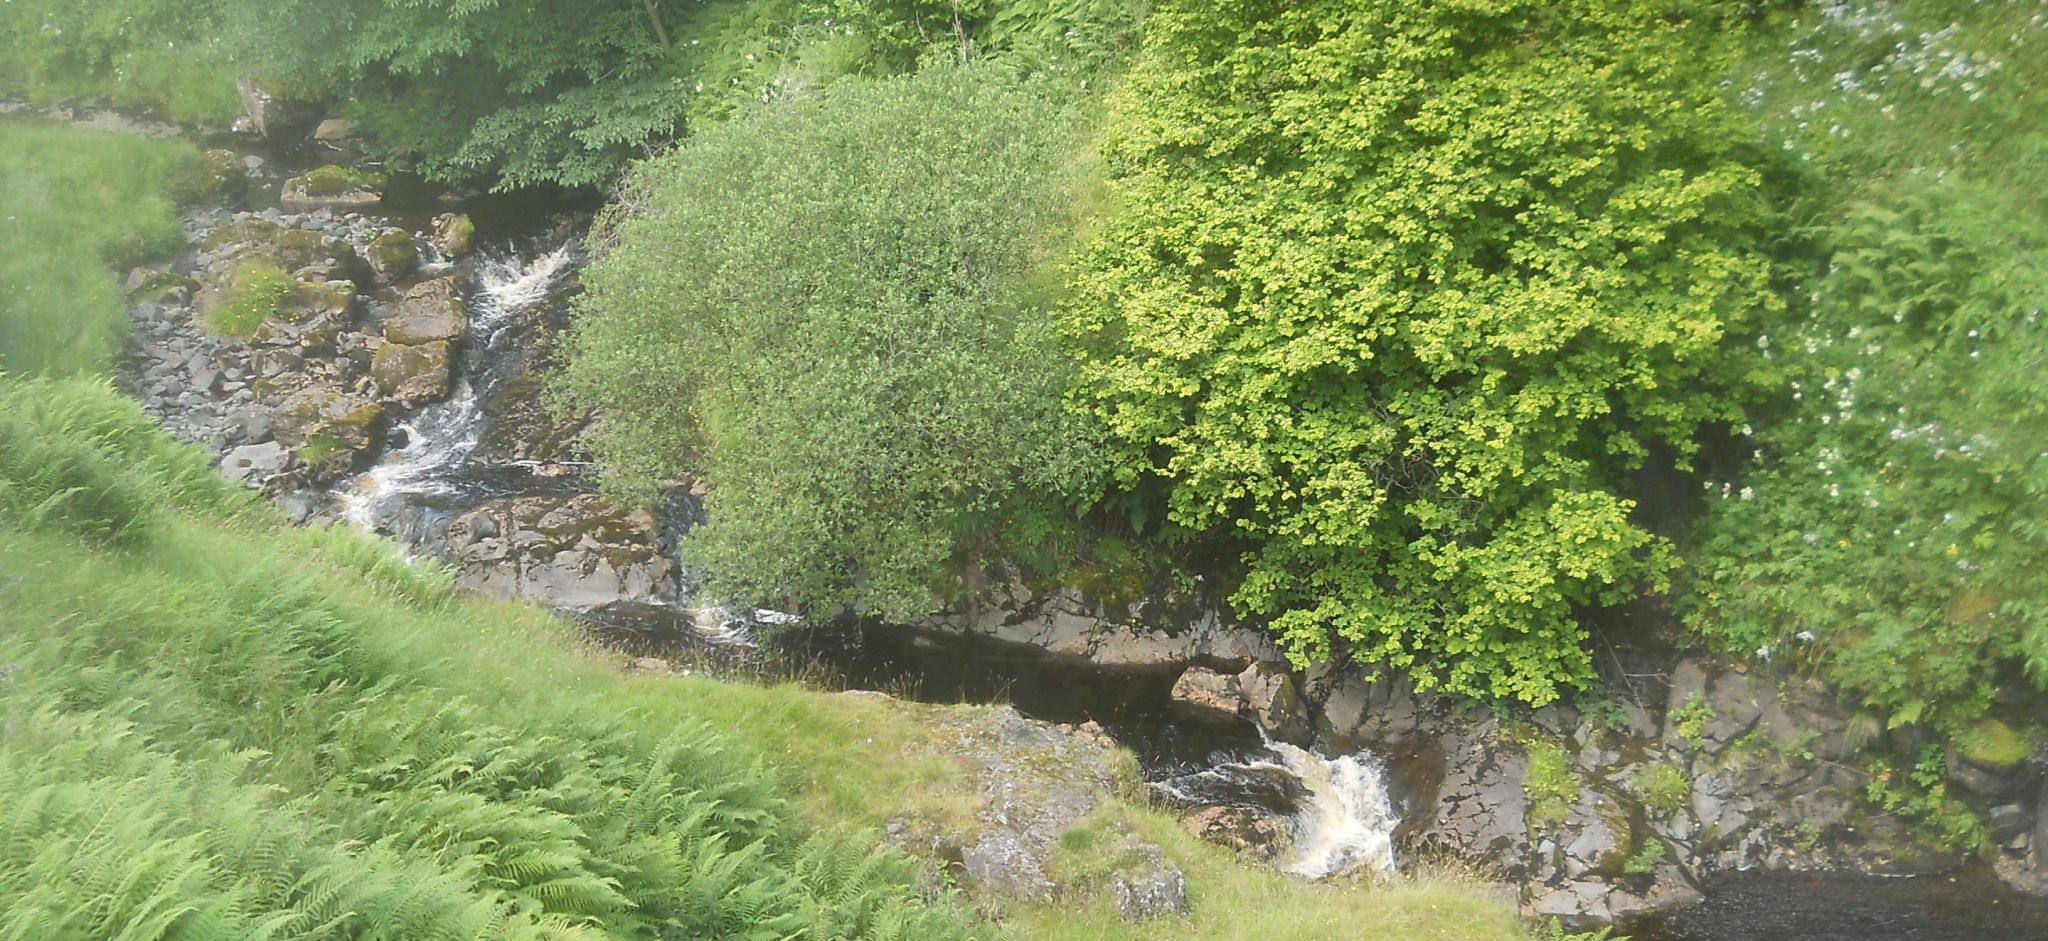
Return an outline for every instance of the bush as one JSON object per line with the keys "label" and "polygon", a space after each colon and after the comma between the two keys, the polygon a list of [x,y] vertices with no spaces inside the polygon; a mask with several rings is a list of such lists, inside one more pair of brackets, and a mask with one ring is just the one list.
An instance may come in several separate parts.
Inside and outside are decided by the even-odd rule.
{"label": "bush", "polygon": [[684,552],[727,597],[819,611],[847,604],[894,617],[926,613],[958,553],[1026,503],[1060,491],[1085,460],[1060,409],[1068,371],[1049,332],[1047,306],[1035,278],[1062,223],[1057,173],[1062,126],[1056,104],[986,69],[941,68],[911,77],[840,88],[735,119],[638,168],[592,238],[593,257],[555,394],[569,409],[594,409],[598,422],[589,440],[613,487],[645,490],[686,474],[708,484],[708,523],[687,536]]}
{"label": "bush", "polygon": [[1702,421],[1732,417],[1746,377],[1732,344],[1772,302],[1758,234],[1767,214],[1744,151],[1752,133],[1719,97],[1727,5],[1699,2],[1365,4],[1323,2],[1163,3],[1148,21],[1145,47],[1115,99],[1108,148],[1117,211],[1089,250],[1067,326],[1089,356],[1075,403],[1111,430],[1115,474],[1109,501],[1136,528],[1242,548],[1243,577],[1231,599],[1240,614],[1269,620],[1298,663],[1348,656],[1413,672],[1420,686],[1543,704],[1592,676],[1576,611],[1626,599],[1667,571],[1665,547],[1635,521],[1622,489],[1656,444],[1686,456]]}
{"label": "bush", "polygon": [[1987,194],[1953,183],[1908,187],[1879,201],[1858,201],[1819,231],[1826,266],[1811,280],[1807,320],[1760,340],[1788,372],[1780,419],[1754,432],[1755,457],[1743,478],[1719,486],[1703,535],[1690,622],[1710,640],[1736,655],[1820,661],[1829,675],[1897,725],[1930,720],[1952,732],[1984,711],[2003,670],[2028,660],[2048,666],[2048,599],[2040,563],[2048,554],[2039,496],[2048,486],[2042,427],[2048,395],[2038,364],[2048,351],[2039,300],[2048,294],[2048,245]]}
{"label": "bush", "polygon": [[1710,510],[1693,555],[1699,576],[1688,599],[1688,622],[1708,641],[1730,654],[1811,664],[1894,726],[1923,723],[1956,735],[1982,715],[2000,684],[2048,686],[2048,518],[2039,507],[2048,483],[2048,382],[2039,366],[2048,352],[2042,300],[2048,288],[2048,167],[2038,147],[2048,106],[2034,78],[2048,62],[2048,23],[2022,5],[1920,0],[1905,4],[1854,5],[1789,21],[1784,32],[1759,35],[1756,87],[1744,93],[1778,114],[1783,149],[1813,169],[1789,249],[1808,268],[1789,323],[1759,338],[1760,354],[1784,374],[1780,391],[1745,432],[1753,453],[1732,479],[1709,485]]}
{"label": "bush", "polygon": [[1548,830],[1563,823],[1580,796],[1580,783],[1571,768],[1570,756],[1559,744],[1539,739],[1528,743],[1526,747],[1527,765],[1524,786],[1529,802],[1526,816],[1532,831]]}
{"label": "bush", "polygon": [[1634,784],[1635,794],[1644,806],[1667,816],[1675,813],[1686,805],[1691,796],[1692,784],[1685,770],[1674,761],[1662,760],[1648,765]]}

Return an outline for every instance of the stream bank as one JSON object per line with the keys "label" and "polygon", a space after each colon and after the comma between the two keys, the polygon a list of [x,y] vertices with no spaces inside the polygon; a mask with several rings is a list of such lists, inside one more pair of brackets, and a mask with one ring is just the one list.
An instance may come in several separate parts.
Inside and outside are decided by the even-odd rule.
{"label": "stream bank", "polygon": [[[895,689],[937,702],[1005,700],[1061,737],[1106,735],[1140,755],[1143,778],[1201,834],[1310,874],[1386,864],[1416,853],[1447,852],[1486,864],[1513,886],[1530,913],[1585,923],[1619,920],[1676,938],[1741,938],[1639,920],[1729,893],[1718,880],[1730,873],[1829,870],[1923,876],[1953,868],[1894,817],[1871,814],[1857,797],[1867,783],[1844,760],[1884,738],[1865,734],[1825,690],[1691,658],[1660,665],[1650,691],[1616,715],[1583,715],[1558,707],[1527,717],[1466,709],[1348,669],[1288,670],[1266,635],[1197,600],[1166,598],[1131,607],[1013,585],[973,607],[906,627],[785,630],[782,639],[860,687]],[[167,268],[130,275],[138,331],[130,386],[174,434],[215,450],[227,474],[262,489],[304,521],[340,520],[376,530],[454,566],[467,587],[602,615],[618,630],[668,636],[673,644],[746,643],[772,612],[723,613],[695,605],[689,575],[673,558],[674,535],[697,516],[690,494],[679,491],[660,513],[620,506],[596,494],[570,446],[575,432],[545,418],[533,382],[574,287],[576,221],[471,215],[476,243],[459,252],[444,236],[459,229],[455,205],[397,211],[350,189],[336,205],[281,206],[289,171],[315,159],[242,154],[243,202],[187,217],[191,253]],[[197,326],[209,300],[249,257],[276,258],[305,289],[247,343],[220,340]],[[1990,771],[1983,789],[2007,823],[1998,857],[2020,879],[2043,871],[2042,768],[2034,761]],[[1910,882],[1979,901],[1980,912],[2009,903],[1987,883]],[[1819,899],[1869,891],[1862,883],[1788,883],[1792,898]],[[1669,767],[1686,783],[1679,799],[1651,786]],[[1956,919],[1958,907],[1922,906],[1910,919]]]}

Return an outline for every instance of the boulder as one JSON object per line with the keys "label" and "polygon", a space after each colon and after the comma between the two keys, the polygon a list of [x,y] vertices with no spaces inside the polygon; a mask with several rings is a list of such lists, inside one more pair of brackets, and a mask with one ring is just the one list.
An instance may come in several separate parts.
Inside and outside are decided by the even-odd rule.
{"label": "boulder", "polygon": [[324,314],[336,317],[345,316],[357,297],[357,288],[351,280],[301,280],[295,284],[295,300],[298,306],[314,314]]}
{"label": "boulder", "polygon": [[330,386],[313,386],[295,393],[278,406],[272,418],[272,431],[278,441],[297,449],[317,442],[353,452],[370,448],[377,440],[383,407],[375,400],[347,393]]}
{"label": "boulder", "polygon": [[422,282],[407,289],[397,301],[385,325],[385,337],[392,343],[415,344],[439,341],[458,341],[466,335],[467,326],[466,313],[460,298],[459,285],[454,277],[441,277]]}
{"label": "boulder", "polygon": [[467,214],[455,213],[446,213],[434,218],[432,241],[436,249],[445,260],[452,260],[470,252],[476,230],[473,222]]}
{"label": "boulder", "polygon": [[1137,873],[1117,872],[1112,879],[1113,897],[1120,915],[1126,921],[1135,922],[1167,915],[1185,915],[1189,910],[1186,881],[1181,871],[1169,868],[1156,868]]}
{"label": "boulder", "polygon": [[223,476],[234,482],[257,486],[285,472],[291,460],[291,453],[281,444],[274,441],[235,448],[223,455],[220,468]]}
{"label": "boulder", "polygon": [[1193,809],[1182,817],[1182,824],[1190,833],[1202,840],[1260,858],[1269,860],[1277,858],[1285,847],[1287,836],[1285,821],[1270,812],[1255,808],[1239,806],[1204,806]]}
{"label": "boulder", "polygon": [[620,602],[659,603],[672,598],[678,588],[678,573],[673,562],[662,552],[655,517],[647,510],[625,506],[598,495],[513,497],[487,503],[452,520],[447,527],[445,544],[460,584],[500,597],[520,597],[560,607],[587,609]]}
{"label": "boulder", "polygon": [[329,142],[351,139],[357,135],[358,125],[356,121],[344,118],[331,118],[321,121],[315,128],[312,135],[315,140]]}
{"label": "boulder", "polygon": [[1235,677],[1243,699],[1255,722],[1274,738],[1298,745],[1306,745],[1313,736],[1313,727],[1294,678],[1283,664],[1255,663]]}
{"label": "boulder", "polygon": [[178,304],[188,303],[199,289],[198,283],[190,277],[152,268],[138,267],[131,270],[124,283],[124,290],[132,302]]}
{"label": "boulder", "polygon": [[289,99],[273,83],[245,76],[237,80],[237,89],[246,115],[252,128],[266,139],[289,143],[304,139],[320,120],[323,109],[317,104]]}
{"label": "boulder", "polygon": [[1183,672],[1172,687],[1171,696],[1175,706],[1188,713],[1205,718],[1235,718],[1245,707],[1244,695],[1236,677],[1202,667],[1191,667]]}
{"label": "boulder", "polygon": [[280,193],[280,202],[292,209],[359,209],[379,205],[382,200],[382,191],[389,181],[384,175],[335,165],[326,165],[285,181]]}
{"label": "boulder", "polygon": [[192,196],[204,202],[232,203],[239,200],[246,194],[248,183],[246,171],[240,157],[230,151],[219,149],[204,150],[197,177],[192,181]]}
{"label": "boulder", "polygon": [[419,254],[410,234],[398,229],[386,229],[366,245],[365,254],[372,272],[380,282],[393,283],[415,271],[420,264]]}
{"label": "boulder", "polygon": [[398,401],[408,404],[440,398],[448,393],[451,383],[451,366],[450,345],[446,340],[417,344],[402,344],[388,343],[378,348],[373,355],[370,372],[379,389]]}

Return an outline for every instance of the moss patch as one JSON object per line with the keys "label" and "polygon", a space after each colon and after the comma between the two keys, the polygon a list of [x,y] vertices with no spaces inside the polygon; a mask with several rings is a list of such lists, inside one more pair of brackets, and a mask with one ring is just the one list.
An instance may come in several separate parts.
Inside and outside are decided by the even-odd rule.
{"label": "moss patch", "polygon": [[2031,754],[2039,735],[2038,728],[2029,728],[2025,734],[1998,720],[1986,718],[1955,737],[1955,744],[1961,757],[1970,763],[1981,767],[2001,769],[2017,765]]}
{"label": "moss patch", "polygon": [[282,267],[269,260],[252,260],[240,264],[233,273],[228,287],[220,300],[202,311],[202,321],[207,328],[222,335],[245,339],[252,336],[266,318],[283,314],[295,296],[297,284]]}
{"label": "moss patch", "polygon": [[327,165],[315,169],[293,180],[290,185],[299,191],[311,196],[330,196],[359,191],[381,191],[388,183],[388,178],[381,174],[362,171],[334,165]]}

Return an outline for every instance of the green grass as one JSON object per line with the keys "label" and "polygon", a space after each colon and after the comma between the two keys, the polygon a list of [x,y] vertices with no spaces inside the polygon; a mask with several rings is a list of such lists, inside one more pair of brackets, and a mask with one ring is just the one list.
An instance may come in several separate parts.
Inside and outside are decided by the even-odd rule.
{"label": "green grass", "polygon": [[9,0],[0,5],[0,74],[0,96],[20,96],[39,103],[81,98],[97,100],[126,110],[146,109],[182,123],[226,124],[240,111],[235,86],[236,67],[220,38],[220,23],[210,0]]}
{"label": "green grass", "polygon": [[115,271],[180,247],[182,237],[176,214],[176,193],[195,182],[202,169],[196,149],[182,143],[0,123],[0,266],[0,370],[18,374],[95,374],[107,368],[129,326]]}
{"label": "green grass", "polygon": [[1580,794],[1580,785],[1570,766],[1570,757],[1561,746],[1546,739],[1536,738],[1526,743],[1527,767],[1524,788],[1529,798],[1527,821],[1533,831],[1547,830],[1563,823]]}
{"label": "green grass", "polygon": [[296,285],[292,277],[273,261],[253,260],[239,264],[233,272],[226,293],[218,304],[202,311],[202,320],[206,327],[216,333],[242,339],[251,338],[266,319],[283,314],[296,295]]}
{"label": "green grass", "polygon": [[1682,767],[1670,760],[1661,760],[1646,766],[1633,787],[1644,806],[1668,815],[1677,812],[1690,800],[1692,787],[1690,778]]}
{"label": "green grass", "polygon": [[1476,892],[1477,877],[1458,867],[1408,861],[1402,874],[1382,882],[1359,884],[1312,884],[1268,868],[1243,864],[1232,851],[1203,842],[1188,834],[1170,815],[1153,809],[1116,805],[1104,812],[1089,826],[1090,837],[1062,841],[1061,861],[1075,866],[1100,868],[1119,859],[1115,834],[1122,830],[1158,846],[1186,875],[1191,913],[1186,917],[1166,917],[1135,924],[1125,923],[1107,898],[1068,899],[1053,905],[1009,907],[1004,913],[1015,937],[1054,941],[1215,939],[1219,941],[1270,941],[1365,937],[1425,941],[1519,941],[1530,936],[1512,909]]}

